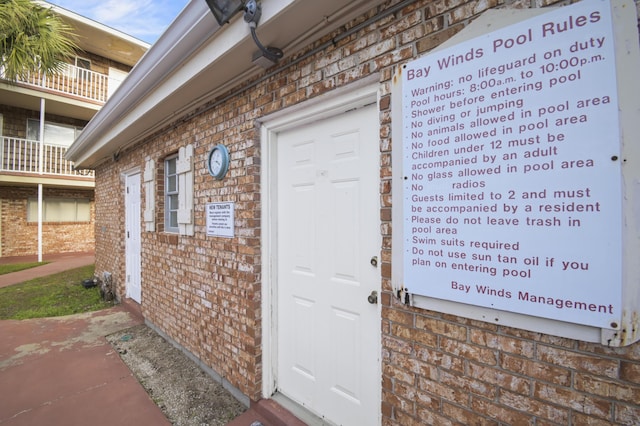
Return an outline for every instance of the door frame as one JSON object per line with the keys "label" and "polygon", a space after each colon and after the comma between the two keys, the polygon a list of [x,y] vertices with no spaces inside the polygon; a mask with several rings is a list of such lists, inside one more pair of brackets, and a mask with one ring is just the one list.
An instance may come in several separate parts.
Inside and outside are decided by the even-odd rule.
{"label": "door frame", "polygon": [[[139,268],[140,276],[140,302],[130,297],[129,292],[129,283],[127,279],[127,275],[129,271],[129,263],[128,259],[129,255],[129,249],[126,235],[128,227],[127,218],[127,195],[126,191],[129,180],[133,176],[138,175],[140,183],[140,208],[142,212],[142,173],[140,168],[136,167],[121,174],[124,181],[124,231],[123,238],[125,239],[124,244],[124,257],[125,273],[124,277],[125,287],[125,297],[130,298],[137,303],[142,304],[142,261]],[[138,219],[140,232],[140,251],[139,256],[141,262],[142,254],[142,220],[140,216]]]}
{"label": "door frame", "polygon": [[[350,110],[379,102],[380,77],[376,74],[341,89],[339,95],[332,92],[264,117],[260,120],[262,164],[261,171],[261,198],[262,202],[261,221],[263,225],[261,258],[262,282],[261,290],[262,334],[262,396],[269,399],[277,390],[277,365],[278,361],[277,346],[278,337],[277,308],[277,242],[278,230],[276,213],[277,199],[277,145],[278,133],[309,123],[332,117]],[[379,325],[375,330],[378,346],[381,351],[381,333]],[[381,379],[377,391],[377,401],[381,402]],[[381,358],[376,373],[377,377],[382,377]],[[381,319],[381,311],[380,304],[378,304],[378,314]]]}

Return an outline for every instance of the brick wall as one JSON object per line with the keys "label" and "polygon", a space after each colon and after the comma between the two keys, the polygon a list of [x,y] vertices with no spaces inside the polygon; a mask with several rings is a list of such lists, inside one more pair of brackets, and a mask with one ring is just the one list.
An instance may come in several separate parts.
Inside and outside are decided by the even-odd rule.
{"label": "brick wall", "polygon": [[[121,153],[119,162],[110,162],[97,169],[96,186],[96,204],[109,207],[98,209],[96,220],[96,269],[100,275],[104,270],[112,273],[120,298],[125,294],[124,224],[123,220],[124,180],[120,176],[121,171],[143,166],[145,157],[150,154],[156,161],[158,171],[162,170],[164,158],[175,153],[178,147],[193,143],[196,147],[194,189],[196,196],[196,236],[188,237],[163,232],[162,197],[162,173],[158,173],[156,204],[156,232],[142,232],[142,307],[145,317],[155,324],[246,394],[256,400],[260,398],[259,341],[260,294],[259,279],[259,170],[255,165],[258,161],[257,134],[253,126],[224,128],[228,124],[223,117],[236,109],[231,105],[180,126],[148,142],[138,149]],[[204,208],[206,203],[223,200],[235,202],[238,237],[231,240],[210,239],[205,236]],[[209,148],[223,136],[232,153],[232,167],[225,182],[212,182],[203,160]]]}
{"label": "brick wall", "polygon": [[[2,257],[32,255],[37,254],[38,229],[37,222],[27,222],[27,198],[37,198],[37,187],[1,187],[0,191],[1,233],[0,242],[2,246]],[[91,202],[91,222],[44,222],[42,232],[43,250],[44,254],[94,251],[94,237],[95,203]],[[93,201],[93,191],[88,191],[45,188],[42,197],[84,198]]]}
{"label": "brick wall", "polygon": [[125,225],[124,220],[124,184],[117,169],[118,163],[112,163],[107,166],[102,167],[96,171],[95,202],[96,206],[95,221],[95,242],[96,260],[95,267],[96,273],[108,272],[112,273],[113,283],[117,287],[120,298],[125,294],[124,282],[125,264],[124,251],[125,247],[124,234]]}
{"label": "brick wall", "polygon": [[[555,424],[590,425],[621,424],[640,425],[640,343],[623,348],[610,348],[600,345],[540,334],[405,306],[391,295],[391,191],[390,187],[391,169],[383,166],[383,205],[381,217],[387,222],[383,229],[384,235],[382,312],[383,352],[383,425],[514,424],[551,425]],[[396,37],[413,45],[416,53],[421,55],[448,39],[463,27],[470,14],[478,13],[478,8],[496,5],[497,2],[458,2],[436,1],[426,3],[425,16],[433,16],[435,20],[403,28]],[[384,152],[392,129],[382,119],[381,148]],[[526,7],[529,2],[516,2],[508,7]],[[554,2],[530,2],[542,7]],[[380,109],[385,109],[389,101],[384,98]],[[382,164],[390,165],[390,158]]]}
{"label": "brick wall", "polygon": [[[26,138],[27,126],[27,119],[40,120],[40,115],[39,111],[30,110],[4,105],[0,105],[0,112],[3,116],[3,128],[1,134],[2,136],[22,138]],[[78,127],[82,128],[86,125],[86,121],[50,114],[45,114],[45,121]]]}
{"label": "brick wall", "polygon": [[[13,186],[0,188],[0,201],[2,205],[2,224],[0,236],[1,252],[2,256],[20,256],[37,254],[37,222],[27,223],[27,197],[37,197],[37,187],[19,187]],[[46,222],[43,226],[43,254],[94,251],[94,219],[95,204],[92,203],[91,215],[92,219],[90,223],[58,223]],[[0,104],[0,113],[3,117],[3,123],[2,136],[26,138],[27,126],[27,119],[39,120],[39,112]],[[45,187],[44,197],[62,197],[81,198],[93,200],[93,191],[75,190],[64,190]],[[46,114],[46,121],[81,127],[86,126],[86,121],[56,115]]]}
{"label": "brick wall", "polygon": [[[108,75],[110,67],[116,68],[122,71],[129,72],[132,67],[116,62],[112,60],[89,52],[80,52],[76,54],[80,58],[87,59],[91,61],[91,65],[90,70],[96,72],[103,74]],[[74,61],[69,61],[71,64]]]}
{"label": "brick wall", "polygon": [[636,425],[640,419],[639,397],[640,393],[640,344],[619,349],[524,331],[417,309],[407,309],[387,297],[383,311],[383,404],[384,424],[395,425],[430,424],[498,424],[497,419],[504,424],[574,424],[617,424]]}
{"label": "brick wall", "polygon": [[[417,1],[395,15],[383,18],[329,48],[289,67],[250,90],[234,89],[236,96],[214,108],[197,113],[122,153],[117,162],[109,161],[98,169],[96,192],[98,208],[96,230],[97,270],[113,272],[120,296],[124,294],[123,187],[121,172],[143,166],[146,155],[153,157],[160,168],[165,157],[191,142],[195,149],[195,237],[165,234],[159,222],[155,232],[143,232],[142,307],[144,316],[253,400],[261,398],[261,351],[260,162],[259,136],[255,122],[257,118],[339,88],[376,72],[380,79],[381,214],[383,239],[382,256],[382,416],[384,425],[445,424],[637,424],[640,418],[640,344],[618,349],[504,327],[404,306],[396,301],[391,292],[391,83],[394,67],[425,53],[457,33],[474,16],[491,7],[504,6],[499,0],[473,1]],[[204,209],[207,202],[235,201],[237,238],[206,238]],[[204,162],[209,148],[222,141],[230,148],[231,169],[223,183],[209,178]],[[507,7],[526,7],[530,2],[514,2]],[[381,10],[373,10],[355,23],[376,15]]]}

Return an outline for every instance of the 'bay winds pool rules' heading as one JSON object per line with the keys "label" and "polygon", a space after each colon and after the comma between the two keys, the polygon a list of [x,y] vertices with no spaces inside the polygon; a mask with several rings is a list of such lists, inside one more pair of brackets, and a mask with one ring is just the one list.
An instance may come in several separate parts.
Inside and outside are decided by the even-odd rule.
{"label": "'bay winds pool rules' heading", "polygon": [[620,133],[611,9],[607,1],[589,0],[558,9],[415,60],[403,67],[403,155],[404,285],[409,293],[602,328],[615,328],[621,316],[622,277]]}

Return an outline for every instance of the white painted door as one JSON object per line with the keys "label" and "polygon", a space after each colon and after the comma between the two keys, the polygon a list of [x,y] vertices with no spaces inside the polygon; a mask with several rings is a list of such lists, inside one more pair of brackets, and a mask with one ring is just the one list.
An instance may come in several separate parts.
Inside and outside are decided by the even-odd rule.
{"label": "white painted door", "polygon": [[125,191],[125,219],[126,217],[125,229],[126,289],[127,296],[138,303],[141,303],[141,221],[140,217],[141,213],[141,186],[140,173],[126,176]]}
{"label": "white painted door", "polygon": [[380,268],[373,265],[370,259],[378,257],[380,248],[379,147],[378,119],[375,105],[357,110],[280,133],[277,138],[278,175],[277,179],[278,233],[277,307],[278,347],[277,388],[279,392],[321,417],[337,425],[379,425],[380,399],[380,317],[378,305],[369,303],[368,298],[372,291],[380,292]]}
{"label": "white painted door", "polygon": [[108,81],[107,94],[107,99],[109,99],[124,80],[128,76],[128,72],[119,70],[118,68],[109,67]]}

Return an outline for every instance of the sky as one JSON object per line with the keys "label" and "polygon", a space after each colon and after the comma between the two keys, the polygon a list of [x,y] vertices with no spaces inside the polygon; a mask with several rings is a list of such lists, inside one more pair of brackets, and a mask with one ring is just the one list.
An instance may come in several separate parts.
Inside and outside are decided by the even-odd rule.
{"label": "sky", "polygon": [[46,0],[51,3],[103,24],[146,42],[153,44],[186,5],[190,0]]}

